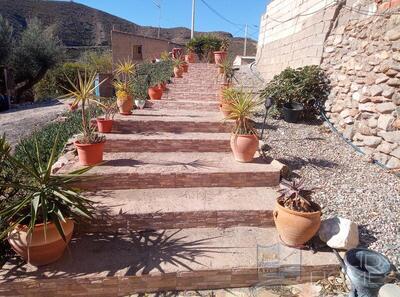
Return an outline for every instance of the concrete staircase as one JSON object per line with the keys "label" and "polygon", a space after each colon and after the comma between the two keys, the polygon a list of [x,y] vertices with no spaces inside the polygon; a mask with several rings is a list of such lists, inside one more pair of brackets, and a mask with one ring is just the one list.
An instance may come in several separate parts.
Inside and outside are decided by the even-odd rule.
{"label": "concrete staircase", "polygon": [[[217,96],[216,69],[214,65],[190,64],[189,72],[169,85],[169,90],[160,101],[152,101],[146,110],[136,110],[132,116],[117,116],[114,132],[108,135],[105,150],[105,164],[93,168],[79,184],[96,203],[98,214],[95,220],[89,224],[79,224],[69,248],[61,260],[48,266],[37,268],[25,264],[16,258],[9,261],[0,272],[0,296],[123,296],[141,292],[211,289],[284,283],[290,280],[298,282],[316,280],[339,271],[336,259],[328,253],[293,250],[281,245],[277,251],[279,240],[274,226],[272,213],[276,196],[275,187],[279,184],[281,168],[277,162],[268,162],[259,156],[251,163],[237,163],[230,152],[229,140],[232,123],[223,121],[218,109]],[[80,167],[75,160],[60,170],[65,172]]]}

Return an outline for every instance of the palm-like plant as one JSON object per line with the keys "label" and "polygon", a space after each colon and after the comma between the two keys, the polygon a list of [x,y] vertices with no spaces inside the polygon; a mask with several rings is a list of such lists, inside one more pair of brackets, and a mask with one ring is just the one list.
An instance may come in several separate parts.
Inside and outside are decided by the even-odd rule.
{"label": "palm-like plant", "polygon": [[132,77],[136,72],[136,66],[133,62],[129,60],[124,60],[126,61],[119,62],[116,66],[114,74],[115,74],[116,79],[113,84],[116,90],[117,97],[121,99],[128,99],[128,96],[130,93],[132,81]]}
{"label": "palm-like plant", "polygon": [[[95,100],[96,96],[94,95],[96,75],[97,74],[93,72],[88,74],[86,70],[83,76],[78,71],[78,80],[76,84],[67,76],[67,79],[70,85],[71,89],[65,88],[66,94],[60,97],[63,98],[73,98],[74,100],[72,104],[77,106],[81,102],[82,126],[82,134],[78,137],[80,144],[89,143],[91,144],[96,143],[103,142],[105,138],[95,133],[93,128],[91,127],[90,122],[91,117],[89,105],[91,100]],[[104,80],[98,84],[101,85],[106,80]],[[88,108],[86,111],[86,106]]]}
{"label": "palm-like plant", "polygon": [[[56,152],[58,137],[57,136],[51,151],[51,155],[47,164],[43,164],[40,157],[38,143],[36,142],[34,152],[30,151],[27,147],[23,146],[28,162],[22,163],[11,154],[9,146],[4,135],[0,140],[0,155],[1,173],[10,172],[17,173],[19,178],[5,178],[7,174],[0,174],[0,189],[7,189],[8,192],[12,191],[15,194],[4,202],[5,206],[0,212],[0,217],[4,225],[4,231],[0,234],[0,238],[4,238],[18,225],[22,224],[28,226],[28,233],[32,233],[36,224],[43,223],[45,232],[48,223],[52,222],[65,242],[66,238],[61,224],[68,219],[80,217],[87,218],[91,218],[93,211],[92,203],[71,188],[71,184],[82,174],[88,171],[91,167],[78,170],[65,175],[59,175],[55,176],[51,174],[52,168],[57,156]],[[2,194],[0,198],[5,198]]]}
{"label": "palm-like plant", "polygon": [[177,68],[183,67],[182,66],[185,62],[180,58],[175,58],[177,59],[173,59],[173,66]]}
{"label": "palm-like plant", "polygon": [[233,59],[232,57],[228,57],[224,59],[223,59],[221,63],[218,64],[219,69],[220,67],[220,72],[219,76],[223,79],[224,84],[232,85],[230,84],[232,84],[235,79],[236,81],[235,74],[236,70],[234,66],[233,65]]}
{"label": "palm-like plant", "polygon": [[103,112],[104,116],[104,119],[109,120],[113,120],[115,115],[118,110],[117,104],[115,98],[103,98],[96,100],[91,100],[100,107]]}
{"label": "palm-like plant", "polygon": [[255,97],[252,93],[241,90],[235,90],[230,93],[229,101],[229,109],[228,107],[229,114],[225,119],[235,120],[234,134],[241,135],[257,135],[257,131],[254,127],[254,122],[252,118],[258,107],[261,103],[261,101]]}
{"label": "palm-like plant", "polygon": [[313,212],[318,210],[315,208],[315,204],[312,202],[311,197],[315,189],[305,189],[304,184],[305,179],[297,180],[293,180],[292,182],[283,179],[280,185],[281,189],[279,190],[280,196],[277,198],[279,203],[283,206],[287,208],[295,211],[306,212]]}

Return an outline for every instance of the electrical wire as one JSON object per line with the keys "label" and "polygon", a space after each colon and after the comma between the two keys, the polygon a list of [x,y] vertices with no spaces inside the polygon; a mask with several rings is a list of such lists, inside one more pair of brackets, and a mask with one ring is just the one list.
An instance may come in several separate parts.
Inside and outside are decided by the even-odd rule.
{"label": "electrical wire", "polygon": [[243,27],[246,25],[242,24],[239,24],[234,22],[230,20],[225,17],[215,9],[211,6],[204,0],[201,0],[202,3],[210,10],[219,17],[232,25],[233,25],[237,27]]}

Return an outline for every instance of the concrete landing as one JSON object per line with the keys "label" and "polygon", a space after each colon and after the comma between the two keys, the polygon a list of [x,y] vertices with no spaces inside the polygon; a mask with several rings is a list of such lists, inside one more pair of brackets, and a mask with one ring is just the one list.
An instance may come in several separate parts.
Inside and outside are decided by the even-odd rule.
{"label": "concrete landing", "polygon": [[339,266],[334,255],[322,252],[314,254],[309,251],[301,251],[283,247],[265,248],[279,242],[274,228],[259,228],[237,227],[225,229],[194,229],[134,232],[128,235],[104,234],[86,234],[73,239],[67,252],[59,262],[40,268],[35,268],[22,263],[16,259],[11,259],[0,272],[0,296],[10,296],[21,288],[26,296],[123,296],[139,292],[148,292],[164,290],[186,290],[240,287],[266,283],[275,284],[290,280],[298,282],[320,279],[322,277],[339,272]]}

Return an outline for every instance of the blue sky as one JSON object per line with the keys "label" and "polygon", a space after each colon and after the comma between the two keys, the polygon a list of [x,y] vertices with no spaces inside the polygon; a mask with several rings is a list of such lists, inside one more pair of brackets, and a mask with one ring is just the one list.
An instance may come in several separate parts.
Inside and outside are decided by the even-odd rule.
{"label": "blue sky", "polygon": [[[254,39],[258,39],[258,27],[261,15],[265,10],[266,5],[269,0],[196,0],[196,18],[195,29],[198,31],[226,31],[231,33],[235,36],[244,36],[244,27],[239,24],[249,24],[249,36]],[[191,6],[192,0],[74,0],[74,2],[82,3],[91,7],[99,9],[136,23],[140,25],[158,26],[159,10],[154,3],[161,2],[161,27],[191,27]],[[202,2],[204,1],[229,21],[224,20],[213,12]],[[235,23],[236,25],[230,23]]]}

